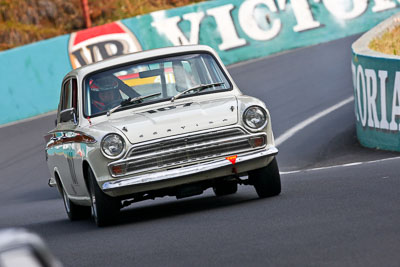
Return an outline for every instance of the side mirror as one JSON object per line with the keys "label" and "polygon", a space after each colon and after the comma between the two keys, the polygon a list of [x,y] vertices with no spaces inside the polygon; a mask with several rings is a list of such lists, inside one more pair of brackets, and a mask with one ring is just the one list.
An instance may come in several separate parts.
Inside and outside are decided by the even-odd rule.
{"label": "side mirror", "polygon": [[68,122],[73,121],[75,125],[76,123],[77,125],[77,120],[75,108],[70,108],[65,110],[64,110],[60,112],[60,122]]}

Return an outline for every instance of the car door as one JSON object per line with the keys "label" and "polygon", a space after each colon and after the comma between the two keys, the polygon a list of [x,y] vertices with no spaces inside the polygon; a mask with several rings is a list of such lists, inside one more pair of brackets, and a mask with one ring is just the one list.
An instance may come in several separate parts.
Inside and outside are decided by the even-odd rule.
{"label": "car door", "polygon": [[[62,159],[58,168],[64,188],[69,195],[77,195],[76,187],[79,183],[75,172],[74,159],[75,154],[73,149],[72,149],[76,134],[75,131],[78,125],[78,95],[76,78],[72,77],[65,80],[62,87],[61,101],[59,109],[59,115],[57,121],[57,130],[55,133],[56,137],[62,145]],[[74,115],[70,116],[62,116],[65,114],[70,115],[71,111]]]}

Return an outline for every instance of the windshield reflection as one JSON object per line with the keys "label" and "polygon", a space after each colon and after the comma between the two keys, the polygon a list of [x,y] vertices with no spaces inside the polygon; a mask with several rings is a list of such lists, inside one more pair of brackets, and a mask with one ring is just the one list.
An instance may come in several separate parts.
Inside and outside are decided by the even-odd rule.
{"label": "windshield reflection", "polygon": [[[84,110],[85,116],[91,117],[108,113],[117,112],[120,110],[162,101],[169,101],[178,97],[182,98],[195,94],[200,94],[214,92],[231,89],[231,85],[215,60],[210,54],[188,54],[186,55],[163,58],[137,64],[133,64],[105,71],[88,76],[85,80],[85,93]],[[130,99],[141,99],[141,101],[136,101],[134,105],[120,105]],[[193,90],[193,88],[199,87],[200,84],[201,90]],[[145,97],[150,95],[154,97]]]}

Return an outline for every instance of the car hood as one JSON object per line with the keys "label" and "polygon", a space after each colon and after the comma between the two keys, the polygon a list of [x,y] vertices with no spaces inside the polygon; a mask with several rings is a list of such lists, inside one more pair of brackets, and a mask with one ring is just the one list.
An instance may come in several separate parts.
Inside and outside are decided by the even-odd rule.
{"label": "car hood", "polygon": [[121,117],[114,119],[109,119],[107,123],[121,131],[128,139],[130,143],[137,143],[165,137],[182,134],[219,127],[235,124],[238,122],[237,100],[235,96],[231,96],[211,100],[201,101],[191,101],[178,104],[170,103],[156,109],[151,109],[143,110],[139,113],[135,111],[128,116]]}

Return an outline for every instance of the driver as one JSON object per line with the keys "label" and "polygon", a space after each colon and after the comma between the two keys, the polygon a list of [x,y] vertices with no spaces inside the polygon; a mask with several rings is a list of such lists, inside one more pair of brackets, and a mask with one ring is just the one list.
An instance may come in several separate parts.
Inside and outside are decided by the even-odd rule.
{"label": "driver", "polygon": [[92,112],[93,114],[105,111],[109,109],[111,104],[117,100],[122,99],[118,89],[118,81],[111,77],[107,76],[103,77],[95,78],[89,81],[89,86],[91,91],[92,101]]}

